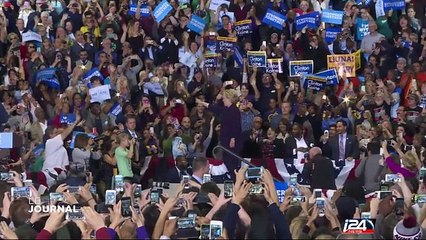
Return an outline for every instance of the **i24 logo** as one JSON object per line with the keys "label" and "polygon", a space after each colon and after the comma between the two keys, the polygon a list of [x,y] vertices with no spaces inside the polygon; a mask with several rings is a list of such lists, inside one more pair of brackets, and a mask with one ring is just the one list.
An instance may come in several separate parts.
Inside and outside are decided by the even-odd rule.
{"label": "i24 logo", "polygon": [[374,232],[374,224],[372,220],[368,219],[347,219],[344,224],[343,233],[346,234],[373,234]]}

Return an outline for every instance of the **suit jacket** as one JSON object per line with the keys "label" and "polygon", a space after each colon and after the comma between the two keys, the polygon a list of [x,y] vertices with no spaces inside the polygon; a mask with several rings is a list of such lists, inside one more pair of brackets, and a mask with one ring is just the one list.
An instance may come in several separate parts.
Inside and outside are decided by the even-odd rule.
{"label": "suit jacket", "polygon": [[[113,121],[110,116],[103,113],[101,113],[100,117],[102,124],[102,130],[109,129],[113,127],[115,125]],[[89,110],[89,112],[86,118],[85,126],[90,129],[96,127],[96,118]],[[99,128],[98,131],[99,133]]]}
{"label": "suit jacket", "polygon": [[331,189],[336,190],[335,179],[335,170],[333,164],[331,160],[321,155],[317,155],[309,162],[305,164],[302,172],[303,180],[303,184],[307,184],[311,186],[311,188],[326,189]]}
{"label": "suit jacket", "polygon": [[[174,166],[167,171],[166,182],[173,183],[179,183],[181,182],[181,178],[180,174],[175,166]],[[189,175],[193,174],[192,173],[191,169],[187,169],[186,172]],[[191,179],[196,182],[199,182],[191,177],[190,179]]]}
{"label": "suit jacket", "polygon": [[[158,65],[160,58],[160,49],[158,49],[158,47],[151,46],[153,47],[149,48],[151,49],[152,53],[154,59],[152,59],[154,62],[154,65]],[[143,62],[144,61],[148,59],[151,59],[150,56],[149,55],[148,48],[141,48],[140,51],[139,55]]]}
{"label": "suit jacket", "polygon": [[176,44],[175,41],[171,40],[165,38],[161,43],[162,50],[161,51],[161,59],[160,64],[168,61],[169,62],[177,62],[179,61],[178,57],[179,43]]}
{"label": "suit jacket", "polygon": [[190,180],[194,181],[194,182],[199,184],[200,185],[204,184],[203,183],[198,181],[197,179],[192,176],[191,176]]}
{"label": "suit jacket", "polygon": [[83,49],[87,50],[88,54],[88,59],[92,61],[94,60],[95,49],[89,43],[85,43],[82,48],[79,43],[75,42],[72,46],[70,50],[70,56],[72,61],[75,62],[79,60],[80,59],[79,55],[81,50]]}
{"label": "suit jacket", "polygon": [[[351,157],[355,159],[359,159],[360,155],[358,138],[357,140],[356,136],[347,134],[346,136],[345,149],[345,159],[349,157]],[[327,156],[333,160],[339,160],[339,134],[336,134],[338,135],[332,137],[327,143],[328,147],[331,151],[330,150],[330,154],[331,155]]]}

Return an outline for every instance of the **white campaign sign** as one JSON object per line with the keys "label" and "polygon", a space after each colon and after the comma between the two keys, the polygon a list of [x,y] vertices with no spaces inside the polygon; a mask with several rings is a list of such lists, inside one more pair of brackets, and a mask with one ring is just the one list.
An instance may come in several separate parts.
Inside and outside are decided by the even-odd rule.
{"label": "white campaign sign", "polygon": [[104,86],[100,86],[93,88],[89,89],[89,93],[91,98],[91,103],[95,102],[99,102],[101,103],[105,100],[111,99],[110,93],[109,90],[109,85],[102,85]]}
{"label": "white campaign sign", "polygon": [[217,9],[220,5],[225,4],[229,7],[230,3],[229,1],[223,0],[212,0],[210,3],[209,9],[213,11],[217,11]]}

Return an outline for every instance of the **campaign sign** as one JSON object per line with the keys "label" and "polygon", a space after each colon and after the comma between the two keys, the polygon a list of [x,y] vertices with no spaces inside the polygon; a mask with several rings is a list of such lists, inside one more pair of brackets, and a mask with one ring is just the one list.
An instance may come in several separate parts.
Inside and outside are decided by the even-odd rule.
{"label": "campaign sign", "polygon": [[11,132],[1,132],[0,135],[0,148],[3,149],[8,149],[13,148],[13,133]]}
{"label": "campaign sign", "polygon": [[344,11],[338,11],[334,10],[324,9],[322,12],[321,21],[327,23],[339,25],[342,24],[343,19],[344,15]]}
{"label": "campaign sign", "polygon": [[315,76],[325,78],[327,81],[327,86],[333,86],[338,84],[339,83],[339,79],[338,75],[336,71],[336,69],[330,69],[320,72],[316,73]]}
{"label": "campaign sign", "polygon": [[119,116],[117,115],[120,114],[122,111],[122,106],[117,102],[115,102],[113,106],[111,108],[109,113],[110,113],[115,116]]}
{"label": "campaign sign", "polygon": [[341,32],[341,28],[326,28],[325,35],[325,41],[329,44],[333,42],[337,37],[337,35]]}
{"label": "campaign sign", "polygon": [[325,88],[327,81],[327,79],[322,77],[320,77],[313,75],[307,75],[306,74],[304,83],[306,89],[310,89],[316,92],[323,90]]}
{"label": "campaign sign", "polygon": [[235,46],[234,51],[234,52],[233,56],[236,63],[241,67],[243,67],[243,57],[240,51],[239,50],[238,46]]}
{"label": "campaign sign", "polygon": [[395,11],[396,10],[405,10],[405,0],[383,0],[383,7],[385,12],[387,12],[392,9]]}
{"label": "campaign sign", "polygon": [[164,95],[164,92],[162,87],[160,83],[156,82],[148,82],[143,85],[144,89],[145,89],[154,93],[157,95]]}
{"label": "campaign sign", "polygon": [[101,86],[100,86],[89,89],[89,94],[91,98],[90,102],[92,103],[94,102],[98,102],[102,103],[105,100],[111,99],[109,85],[103,85]]}
{"label": "campaign sign", "polygon": [[216,38],[211,38],[209,37],[206,41],[206,52],[210,52],[215,53],[217,48],[217,45]]}
{"label": "campaign sign", "polygon": [[283,73],[282,66],[283,59],[281,58],[278,58],[274,59],[267,59],[267,63],[266,72],[269,73],[275,73],[273,72],[279,73]]}
{"label": "campaign sign", "polygon": [[320,23],[320,16],[319,12],[313,12],[305,14],[296,17],[296,29],[299,31],[301,31],[305,26],[311,29],[315,29],[319,27]]}
{"label": "campaign sign", "polygon": [[264,51],[248,51],[247,54],[248,60],[248,64],[249,66],[266,67],[266,52]]}
{"label": "campaign sign", "polygon": [[37,83],[43,80],[52,79],[56,79],[56,72],[57,68],[46,68],[38,71],[36,75],[36,83]]}
{"label": "campaign sign", "polygon": [[337,70],[339,76],[343,76],[346,75],[346,77],[355,77],[356,75],[355,60],[355,56],[352,54],[337,54],[335,55],[327,55],[327,64],[329,69],[333,68]]}
{"label": "campaign sign", "polygon": [[285,198],[285,192],[288,188],[288,185],[284,181],[282,182],[274,181],[274,183],[276,190],[279,202],[281,203],[284,202]]}
{"label": "campaign sign", "polygon": [[[150,16],[150,12],[147,4],[142,4],[140,7],[140,15],[143,17],[148,17]],[[137,6],[136,4],[130,4],[129,7],[128,14],[134,16],[136,14]]]}
{"label": "campaign sign", "polygon": [[239,37],[248,35],[252,34],[252,30],[251,27],[252,21],[250,20],[241,20],[243,21],[239,21],[234,24],[234,28],[236,32],[237,36],[239,36]]}
{"label": "campaign sign", "polygon": [[217,39],[217,47],[219,51],[233,51],[237,41],[237,38],[231,37],[222,37],[218,36]]}
{"label": "campaign sign", "polygon": [[163,0],[160,4],[159,3],[155,9],[154,8],[153,14],[155,18],[158,23],[162,21],[173,8],[168,2],[167,0]]}
{"label": "campaign sign", "polygon": [[33,41],[42,42],[41,36],[37,33],[30,31],[28,31],[22,34],[22,41],[25,42]]}
{"label": "campaign sign", "polygon": [[226,4],[228,7],[230,4],[230,2],[226,0],[213,0],[210,2],[209,9],[210,10],[211,10],[215,12],[216,12],[219,6],[223,4]]}
{"label": "campaign sign", "polygon": [[207,68],[215,68],[217,65],[217,56],[214,52],[213,54],[205,54],[204,57],[205,58],[204,63],[204,67]]}
{"label": "campaign sign", "polygon": [[201,34],[202,33],[205,27],[205,20],[195,15],[192,15],[191,20],[187,26],[190,29],[195,32],[199,34]]}
{"label": "campaign sign", "polygon": [[275,28],[282,30],[283,28],[282,24],[285,22],[286,18],[285,16],[277,12],[270,9],[268,9],[265,16],[262,21],[264,23]]}
{"label": "campaign sign", "polygon": [[76,117],[75,114],[69,113],[67,114],[60,114],[59,121],[62,124],[71,124],[75,122],[76,121]]}
{"label": "campaign sign", "polygon": [[361,41],[363,38],[365,36],[369,34],[369,29],[368,24],[369,26],[369,22],[368,20],[364,20],[360,18],[358,18],[357,21],[357,40]]}
{"label": "campaign sign", "polygon": [[289,72],[291,77],[298,76],[300,76],[304,74],[313,74],[314,64],[313,60],[301,60],[299,61],[290,61],[289,64]]}
{"label": "campaign sign", "polygon": [[102,75],[97,67],[92,68],[90,71],[89,71],[84,74],[82,79],[84,84],[88,84],[89,83],[91,78],[96,76],[100,78],[102,80],[104,79]]}

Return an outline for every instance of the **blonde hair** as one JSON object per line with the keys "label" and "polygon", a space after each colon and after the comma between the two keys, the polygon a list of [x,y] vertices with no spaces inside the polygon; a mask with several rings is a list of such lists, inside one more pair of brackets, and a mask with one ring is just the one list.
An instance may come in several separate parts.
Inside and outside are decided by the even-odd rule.
{"label": "blonde hair", "polygon": [[402,161],[405,167],[409,169],[410,170],[415,171],[419,170],[417,168],[417,163],[420,162],[420,161],[417,155],[411,151],[409,151],[405,153],[402,158]]}
{"label": "blonde hair", "polygon": [[123,132],[119,133],[116,137],[116,141],[119,146],[123,140],[127,138],[128,140],[129,136],[127,133]]}
{"label": "blonde hair", "polygon": [[293,239],[299,239],[300,234],[302,231],[308,220],[306,216],[299,216],[295,218],[291,221],[291,223],[289,229],[291,233]]}
{"label": "blonde hair", "polygon": [[232,103],[236,103],[238,100],[238,95],[236,90],[234,89],[228,89],[224,90],[223,96],[231,100]]}

